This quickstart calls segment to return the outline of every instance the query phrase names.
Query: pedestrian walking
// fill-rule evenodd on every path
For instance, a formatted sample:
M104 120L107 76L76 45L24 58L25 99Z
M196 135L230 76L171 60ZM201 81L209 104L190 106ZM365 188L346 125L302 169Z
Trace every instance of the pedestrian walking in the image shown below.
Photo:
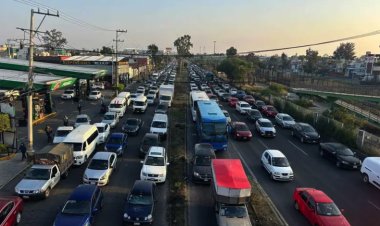
M25 144L23 143L21 143L19 147L19 149L22 155L22 160L21 158L22 161L26 159L27 158L26 153L27 150Z
M77 109L78 109L79 114L81 114L81 111L82 107L81 103L78 103Z
M65 115L63 118L63 122L64 126L68 126L69 122L69 120L67 116Z
M51 143L52 141L52 132L53 132L51 127L48 125L45 127L46 136L47 134L47 139L48 143Z

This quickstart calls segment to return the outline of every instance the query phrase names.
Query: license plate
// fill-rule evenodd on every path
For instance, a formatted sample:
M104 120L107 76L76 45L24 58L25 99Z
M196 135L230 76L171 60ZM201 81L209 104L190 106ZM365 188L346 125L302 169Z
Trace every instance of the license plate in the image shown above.
M357 168L357 166L353 166L353 168Z
M134 222L133 226L134 225L140 225L140 223L138 222Z
M95 186L96 182L90 182L90 184L94 184Z
M208 179L204 179L205 183L206 182L210 181Z
M28 196L22 196L22 198L27 199L31 198Z

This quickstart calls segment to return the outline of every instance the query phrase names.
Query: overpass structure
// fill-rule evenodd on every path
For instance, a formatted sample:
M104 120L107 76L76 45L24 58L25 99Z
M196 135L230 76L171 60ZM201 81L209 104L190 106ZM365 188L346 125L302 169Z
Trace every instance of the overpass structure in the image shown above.
M356 94L346 93L332 92L315 90L311 89L301 88L291 88L292 92L299 94L317 95L319 96L330 97L334 97L343 99L354 100L362 100L369 101L373 102L380 103L380 96L375 96Z

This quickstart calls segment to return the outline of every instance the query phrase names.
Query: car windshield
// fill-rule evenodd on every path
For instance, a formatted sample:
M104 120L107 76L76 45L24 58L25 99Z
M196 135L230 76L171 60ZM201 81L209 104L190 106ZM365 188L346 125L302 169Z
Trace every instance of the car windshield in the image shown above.
M122 143L122 139L119 137L112 137L108 140L107 144L121 144Z
M79 117L81 118L77 118L76 121L77 122L79 123L88 122L88 119L85 117Z
M283 121L294 121L294 119L292 117L288 116L283 116L282 120L283 118Z
M226 205L222 207L220 213L223 216L225 216L229 218L234 218L234 217L238 218L242 218L247 216L247 212L245 207L241 205Z
M87 168L89 169L96 170L104 170L108 169L108 161L106 160L96 159L92 159L90 163Z
M73 94L75 92L73 91L64 91L64 94Z
M282 157L274 157L273 159L272 157L273 166L280 167L289 167L289 163L287 159L288 158Z
M109 108L122 108L123 105L121 104L110 104Z
M152 196L144 194L130 194L128 198L128 202L129 204L138 205L152 205L153 201Z
M169 96L160 96L160 100L171 100L171 97Z
M99 133L101 133L105 132L105 127L97 127Z
M156 92L154 91L149 91L148 94L151 95L156 95Z
M72 132L70 131L72 130L57 130L55 136L58 137L66 137L68 133Z
M257 101L256 104L257 106L261 106L265 105L265 103L261 101Z
M127 125L131 126L135 126L139 124L138 120L134 119L127 119L126 124Z
M261 127L273 127L272 123L267 121L264 121L260 122Z
M224 135L226 132L226 123L203 123L202 125L202 129L203 133L207 136Z
M99 92L91 92L90 95L98 95Z
M147 99L153 100L154 98L154 96L147 96Z
M115 119L115 115L111 114L105 114L104 116L104 120L114 120Z
M273 107L270 106L266 108L268 109L266 110L271 111L275 111L277 110Z
M253 96L247 95L243 98L248 99L254 99Z
M244 108L250 108L250 105L248 104L241 104L241 107Z
M50 176L50 170L48 169L43 169L31 168L26 172L25 179L40 180L49 180Z
M211 157L209 156L195 156L195 159L194 164L197 166L211 166Z
M245 124L237 124L236 126L236 130L239 131L249 131L249 129L247 125Z
M354 154L351 149L347 148L341 148L343 149L339 149L339 153L340 155L349 156L353 156Z
M143 140L142 144L143 142L143 145L148 145L152 146L158 144L158 140L154 138L148 137L147 137Z
M302 126L303 132L315 132L314 128L310 127L312 126L304 125L306 126Z
M68 200L62 210L62 214L82 215L90 213L90 202L86 200L76 201L78 200Z
M141 94L145 92L144 90L137 90L136 93Z
M153 120L152 125L151 127L158 128L166 128L166 122L160 121L154 121Z
M156 110L164 110L164 112L167 108L167 106L165 105L158 105Z
M144 106L145 104L145 102L141 101L135 101L134 104L134 106Z
M338 208L335 204L336 203L317 203L316 206L316 210L318 215L327 216L340 216L341 214L340 210Z
M261 117L262 116L260 112L258 111L251 111L250 115L251 114L253 116L260 116Z
M164 163L164 159L165 158L161 157L148 156L145 162L145 165L158 166L162 166L166 165Z

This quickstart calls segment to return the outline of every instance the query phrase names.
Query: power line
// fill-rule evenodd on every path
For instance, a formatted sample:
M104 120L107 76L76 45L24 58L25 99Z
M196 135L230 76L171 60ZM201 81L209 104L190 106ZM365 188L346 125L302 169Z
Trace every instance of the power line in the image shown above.
M113 32L116 30L106 28L91 24L85 21L74 17L70 15L59 10L60 12L60 18L66 21L77 25L82 27L105 31L109 32ZM28 5L34 7L38 7L47 10L54 10L58 11L58 9L53 8L38 2L31 0L13 0L15 1L22 4Z

